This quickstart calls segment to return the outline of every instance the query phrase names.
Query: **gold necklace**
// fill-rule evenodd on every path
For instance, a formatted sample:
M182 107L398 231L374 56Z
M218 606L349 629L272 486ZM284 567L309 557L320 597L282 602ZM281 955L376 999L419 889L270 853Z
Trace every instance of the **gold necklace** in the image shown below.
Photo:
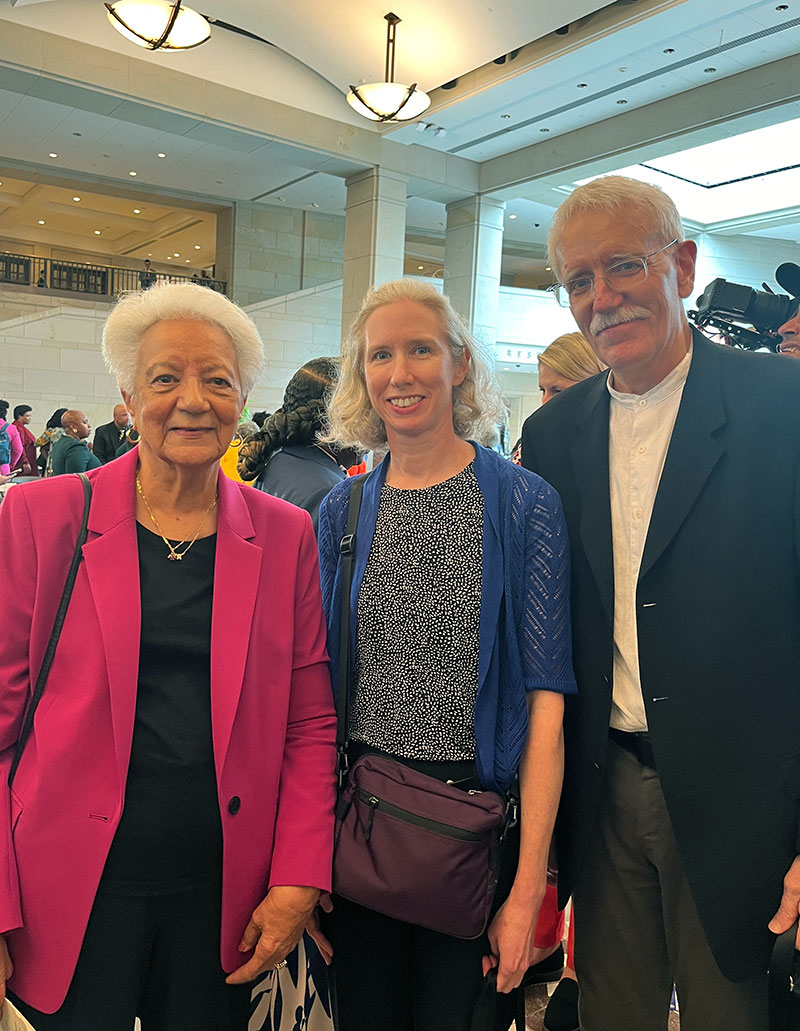
M218 491L215 495L209 507L200 519L193 537L187 544L188 538L181 541L174 547L164 534L151 508L143 491L138 475L135 480L137 490L158 533L161 537L168 549L169 553L167 557L171 561L180 561L196 541L201 530L208 516L218 501ZM187 545L182 552L178 550L183 544Z

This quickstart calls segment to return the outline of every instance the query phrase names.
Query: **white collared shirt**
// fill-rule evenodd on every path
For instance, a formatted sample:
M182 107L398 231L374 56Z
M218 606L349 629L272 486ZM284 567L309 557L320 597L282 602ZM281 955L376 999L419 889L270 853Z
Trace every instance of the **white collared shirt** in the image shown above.
M612 529L614 581L614 657L611 726L627 732L647 731L647 722L639 669L636 606L636 590L643 553L658 487L691 361L691 347L683 360L658 384L642 395L620 393L611 386L612 375L608 379L608 389L611 396L609 428L609 482Z

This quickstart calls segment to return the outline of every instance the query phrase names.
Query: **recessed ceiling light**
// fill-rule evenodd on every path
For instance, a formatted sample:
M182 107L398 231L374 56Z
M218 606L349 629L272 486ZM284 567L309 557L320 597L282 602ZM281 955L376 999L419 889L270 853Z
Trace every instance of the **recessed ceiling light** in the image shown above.
M625 99L621 99L616 102L619 105L625 105L629 102Z
M549 128L543 127L539 129L540 133L549 133Z
M186 263L190 263L190 259L185 259Z
M316 202L312 202L311 205L314 208L319 208L320 204Z
M509 217L509 219L516 219L518 215L514 214L510 214Z
M675 53L675 49L670 47L663 49L663 53L666 55L670 55Z
M198 250L201 249L201 245L194 245L194 249Z
M167 260L172 260L172 256L170 255L168 255L167 258Z
M99 230L95 230L94 233L94 235L101 235L101 231Z
M138 175L138 172L134 170L132 170L128 172L129 176L134 177Z
M783 4L776 6L776 11L779 12L784 12L788 10L788 5Z
M43 225L47 223L44 222L46 221L41 219L37 221L39 225Z
M584 83L579 83L578 85L577 83L577 88L582 89L587 88L588 84Z
M81 199L80 196L73 196L73 201L76 202L80 202Z
M509 114L502 114L500 117L505 120L507 120L511 118L511 115Z
M152 257L152 252L148 252L148 257Z
M164 159L167 155L166 154L162 152L158 152L156 156L160 159Z
M280 196L276 198L279 202L285 202L285 198Z
M81 137L82 135L82 133L78 132L73 132L72 135L76 137Z
M180 257L180 253L178 252L173 252L173 256L176 257Z
M552 268L549 266L545 266L545 270L548 271L552 271Z
M137 214L141 213L141 209L137 208L135 208L134 210L133 208L133 213Z
M628 70L627 66L620 66L618 70L621 73L626 73Z
M422 265L418 265L418 270L424 270L424 266Z
M709 74L714 73L718 70L714 67L707 67L704 69L704 73Z
M50 152L48 156L52 159L57 158L58 156L58 154L54 152Z

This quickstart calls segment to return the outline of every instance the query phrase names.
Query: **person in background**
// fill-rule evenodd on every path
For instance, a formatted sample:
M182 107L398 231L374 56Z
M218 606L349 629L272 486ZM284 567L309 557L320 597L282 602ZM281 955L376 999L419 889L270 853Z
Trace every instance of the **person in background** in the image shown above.
M38 1031L132 1031L136 1016L149 1031L246 1031L252 979L283 963L330 880L335 792L335 728L314 535L307 514L221 476L219 462L263 363L263 346L253 321L223 295L186 283L127 294L111 312L104 330L103 353L141 436L138 449L88 473L93 487L87 543L44 695L10 795L7 780L14 747L52 626L82 515L84 490L75 476L14 487L0 506L0 538L27 543L0 551L0 580L15 599L15 617L27 632L0 634L0 790L4 825L0 829L0 983Z
M117 450L125 437L127 431L131 425L130 416L124 404L117 404L113 410L113 422L99 426L95 431L92 450L101 463L105 464L115 458Z
M568 546L557 495L543 480L511 464L478 441L493 444L505 411L489 360L447 300L428 284L402 279L370 291L343 347L342 374L330 404L330 439L345 447L390 451L366 480L357 533L351 612L355 651L349 734L351 763L367 752L386 754L436 778L504 793L519 773L521 800L519 860L511 844L505 849L495 912L485 935L466 941L395 920L336 896L326 925L331 937L340 1031L379 1027L384 1031L468 1031L484 974L497 966L497 989L505 994L518 986L529 964L536 916L545 891L548 852L561 781L563 694L575 690L571 664L569 616L563 601L568 591ZM321 504L319 532L322 586L334 680L338 671L342 568L339 544L347 529L350 482L339 483Z
M351 449L339 449L320 440L327 427L327 401L339 377L339 359L323 358L312 359L293 375L286 388L282 406L267 419L262 429L241 446L239 460L239 473L245 481L253 481L258 489L288 501L308 511L317 530L320 504L332 487L346 477L349 466L358 462L360 456Z
M766 974L775 934L798 923L800 864L797 847L800 788L800 536L800 363L714 344L689 325L684 306L694 287L696 244L686 238L676 206L661 189L629 178L609 175L576 188L554 215L548 246L560 296L598 357L611 370L567 390L529 417L523 428L522 463L552 482L564 505L572 551L572 606L575 670L580 693L566 702L566 770L556 835L561 899L573 894L576 921L575 958L580 987L580 1024L587 1031L665 1031L674 982L684 1031L765 1031L768 1024Z
M794 313L780 328L778 332L781 336L780 353L790 356L800 358L800 306L796 306ZM794 304L798 305L798 300L796 299Z
M0 473L6 475L10 472L12 457L16 463L21 452L21 446L18 435L12 428L12 424L7 421L9 402L5 400L0 400Z
M557 337L538 357L538 380L542 406L558 394L579 382L602 371L607 367L598 359L580 332L574 332ZM521 440L518 440L511 453L511 460L516 464L521 464Z
M258 411L253 414L252 419L259 429L263 428L264 423L269 417L271 413L264 411Z
M538 357L539 389L542 395L542 406L559 394L580 382L605 370L606 366L599 360L581 333L575 332L557 337ZM526 974L525 983L534 983L550 977L554 962L560 967L563 956L561 945L564 934L564 911L558 908L558 892L554 885L548 884L537 925L534 943L538 949L552 952L552 956L541 961ZM574 920L570 920L567 955L560 983L548 1003L543 1020L544 1031L578 1031L578 988L574 966Z
M145 259L143 269L139 274L139 282L141 290L146 290L154 286L157 280L157 274L151 268L151 263L149 259Z
M15 432L19 440L20 450L17 462L11 461L11 471L17 470L22 476L37 476L39 472L36 457L36 439L33 433L28 428L32 418L33 410L31 406L23 404L15 407L13 411L13 422L9 430L9 434Z
M61 421L68 408L57 408L48 420L44 432L36 440L36 445L39 449L39 455L37 462L42 476L52 476L52 444L64 434Z
M88 418L81 410L67 410L62 417L63 436L52 445L51 454L52 475L82 472L97 468L102 464L99 459L88 447L88 439L91 429Z
M237 469L241 447L244 441L258 432L258 426L248 418L244 412L237 425L236 432L226 452L221 459L220 466L224 474L235 481L240 483L244 482Z

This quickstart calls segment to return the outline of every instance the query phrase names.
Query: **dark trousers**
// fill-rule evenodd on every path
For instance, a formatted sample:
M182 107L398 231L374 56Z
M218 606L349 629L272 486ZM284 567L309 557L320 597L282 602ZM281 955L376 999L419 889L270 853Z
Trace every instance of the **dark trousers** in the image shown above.
M220 892L217 886L170 895L148 897L97 895L75 972L65 1002L54 1015L39 1012L9 993L11 998L38 1031L133 1031L135 1016L141 1017L142 1031L246 1031L250 1010L250 986L226 986L220 962Z
M657 774L612 740L609 745L608 767L603 804L587 848L587 858L573 896L576 919L575 965L580 985L580 1022L583 1031L666 1031L673 981L677 987L682 1031L767 1031L766 976L735 984L723 978L711 953L688 886Z
M334 896L334 910L325 923L334 948L334 978L338 1031L364 1031L376 1027L383 1031L468 1031L482 983L481 958L490 952L486 936L468 942L387 917L343 899Z

